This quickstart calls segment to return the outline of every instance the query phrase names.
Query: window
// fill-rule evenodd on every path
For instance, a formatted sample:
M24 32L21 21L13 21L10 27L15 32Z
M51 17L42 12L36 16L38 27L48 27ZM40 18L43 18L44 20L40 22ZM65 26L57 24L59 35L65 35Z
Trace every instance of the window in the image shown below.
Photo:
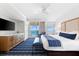
M37 36L39 33L39 26L37 25L31 25L31 29L30 27L31 32L31 36Z
M46 25L46 32L52 34L56 32L55 29L55 23L51 22L47 22Z

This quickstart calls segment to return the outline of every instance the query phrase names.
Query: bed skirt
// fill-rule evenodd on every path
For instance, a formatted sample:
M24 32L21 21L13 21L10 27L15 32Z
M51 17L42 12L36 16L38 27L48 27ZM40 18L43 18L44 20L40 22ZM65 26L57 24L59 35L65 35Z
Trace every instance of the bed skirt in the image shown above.
M79 51L46 51L48 56L79 56Z

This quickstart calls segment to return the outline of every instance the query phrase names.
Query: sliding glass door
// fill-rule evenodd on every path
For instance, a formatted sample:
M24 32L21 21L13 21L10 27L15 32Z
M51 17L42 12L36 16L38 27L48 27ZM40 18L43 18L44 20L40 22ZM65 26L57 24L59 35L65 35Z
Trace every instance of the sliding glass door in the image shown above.
M39 22L32 21L31 23L30 21L29 28L29 32L28 30L29 36L30 37L36 37L39 33Z
M31 32L31 36L37 36L39 33L39 25L31 25L30 28Z
M43 32L45 32L45 22L41 21L31 21L29 24L29 30L28 28L29 37L34 37L39 36L37 35Z

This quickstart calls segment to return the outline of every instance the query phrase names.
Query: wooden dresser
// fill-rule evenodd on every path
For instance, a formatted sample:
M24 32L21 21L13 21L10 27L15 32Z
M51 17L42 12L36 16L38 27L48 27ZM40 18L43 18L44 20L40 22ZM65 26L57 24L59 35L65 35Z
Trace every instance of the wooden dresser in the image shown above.
M19 38L16 36L0 36L0 51L7 52L14 47L23 41L23 38Z

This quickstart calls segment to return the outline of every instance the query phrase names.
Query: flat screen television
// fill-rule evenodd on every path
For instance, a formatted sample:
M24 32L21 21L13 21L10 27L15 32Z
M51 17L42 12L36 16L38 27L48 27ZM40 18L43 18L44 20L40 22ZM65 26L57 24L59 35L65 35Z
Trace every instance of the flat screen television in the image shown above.
M6 31L10 30L13 31L15 30L15 23L4 19L0 18L0 31Z

